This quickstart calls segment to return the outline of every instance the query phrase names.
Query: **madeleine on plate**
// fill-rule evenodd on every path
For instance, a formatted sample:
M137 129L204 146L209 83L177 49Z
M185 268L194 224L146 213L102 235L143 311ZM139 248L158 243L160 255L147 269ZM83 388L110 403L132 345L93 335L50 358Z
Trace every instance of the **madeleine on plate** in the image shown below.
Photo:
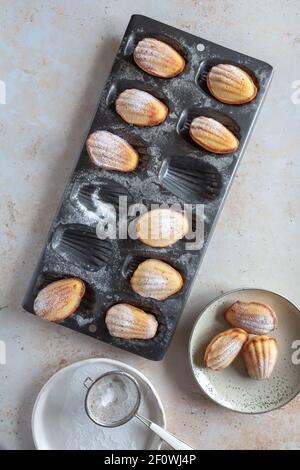
M234 360L241 350L248 337L247 333L243 330L238 328L232 328L224 331L214 337L208 345L205 352L204 361L205 366L215 371L222 370L228 367Z
M243 356L248 373L250 377L256 380L261 380L268 379L271 375L273 371L274 367L276 363L278 352L278 347L275 338L269 337L264 335L262 336L256 336L249 339L245 344L243 348Z
M233 326L241 328L252 334L262 335L273 331L277 325L277 318L273 309L269 306L265 304L257 302L245 302L237 301L226 310L224 314L225 320Z

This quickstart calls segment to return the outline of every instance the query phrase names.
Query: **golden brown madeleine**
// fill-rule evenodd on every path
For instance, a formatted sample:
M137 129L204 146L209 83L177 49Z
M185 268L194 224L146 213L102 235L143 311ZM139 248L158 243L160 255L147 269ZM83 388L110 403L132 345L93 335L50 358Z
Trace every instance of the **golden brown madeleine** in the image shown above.
M136 225L136 233L139 240L145 244L154 247L165 247L173 244L184 237L187 233L189 229L189 224L186 215L181 212L178 212L174 210L165 208L157 208L149 211L138 218Z
M122 138L107 131L100 130L93 133L88 137L86 146L88 154L94 164L101 168L108 170L114 170L124 172L128 172L132 171L137 167L139 159L138 153Z
M238 148L239 142L233 133L222 124L214 119L205 116L201 116L194 119L191 124L189 132L192 139L203 148L211 152L221 154L233 153Z
M105 320L106 325L111 336L126 339L152 339L156 334L158 326L158 323L155 317L151 314L147 313L140 309L132 305L124 303L113 305L106 313Z
M162 78L172 78L182 72L185 66L185 61L181 55L172 47L164 42L153 38L143 38L137 45L133 53L133 57L136 64L143 70L149 74L155 76Z
M222 332L213 338L207 347L204 358L204 362L205 366L213 370L222 370L229 366L240 352L243 345L247 341L248 335L244 330L237 328L233 328Z
M236 327L242 328L249 333L261 335L268 333L275 329L277 325L277 318L273 309L268 305L257 302L245 302L237 301L226 310L224 314L225 320L233 326Z
M180 273L170 265L162 261L155 259L149 259L139 264L139 265L131 277L130 283L133 290L138 294L144 297L159 300L163 300L178 292L183 287L183 279Z
M245 344L243 348L243 356L248 373L250 377L257 380L261 380L268 379L271 375L275 366L278 354L278 347L275 338L270 337L262 335L264 336L256 336L249 339Z
M34 302L34 312L40 317L51 322L58 322L63 320L73 314L77 309L85 292L85 284L81 279L75 278L68 278L53 282L45 287L39 292Z
M207 82L208 87L212 95L218 100L227 104L242 104L250 102L256 97L257 89L252 77L246 72L237 66L228 64L219 64L212 67L208 73Z
M166 118L168 114L168 109L166 105L149 93L138 89L127 89L121 93L116 100L116 111L127 123L139 126L147 126L151 127L162 123Z

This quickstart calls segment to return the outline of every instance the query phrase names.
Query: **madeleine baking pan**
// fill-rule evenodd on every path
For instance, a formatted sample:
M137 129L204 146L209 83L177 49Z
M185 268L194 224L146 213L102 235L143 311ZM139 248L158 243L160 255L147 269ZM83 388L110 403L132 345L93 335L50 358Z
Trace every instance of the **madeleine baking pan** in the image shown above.
M33 302L39 290L53 280L74 276L81 278L86 284L86 293L76 313L60 323L65 326L153 360L160 360L166 352L187 299L193 280L198 269L235 172L244 150L272 77L272 67L266 63L223 47L143 16L133 15L128 25L110 74L100 98L99 105L89 134L96 130L107 130L125 139L136 149L140 156L140 164L132 173L123 173L101 170L92 163L87 154L85 142L77 165L64 194L61 206L52 225L45 247L34 274L23 304L26 310L33 313ZM198 250L186 250L185 239L165 248L156 249L131 239L101 240L96 236L96 226L99 219L107 217L107 202L116 206L121 195L128 196L128 204L143 203L150 208L151 204L204 204L204 245ZM166 261L181 272L185 281L183 290L163 301L157 301L141 297L133 292L129 283L130 276L139 262L151 257ZM212 66L220 63L235 64L249 73L258 88L258 94L252 102L241 105L230 105L219 102L210 93L206 84L207 73ZM126 340L110 336L104 321L105 313L110 306L121 301L132 304L156 316L159 323L157 335L151 340ZM187 62L183 72L174 78L164 79L148 75L133 62L132 54L137 42L146 37L153 37L164 41L180 52ZM165 103L169 109L168 117L160 126L142 128L126 124L115 111L115 101L119 93L128 88L135 88L147 91ZM217 119L233 132L240 141L239 150L227 155L219 155L207 152L192 141L188 132L191 119L199 114ZM208 173L216 180L215 190L209 192L203 182L204 174Z

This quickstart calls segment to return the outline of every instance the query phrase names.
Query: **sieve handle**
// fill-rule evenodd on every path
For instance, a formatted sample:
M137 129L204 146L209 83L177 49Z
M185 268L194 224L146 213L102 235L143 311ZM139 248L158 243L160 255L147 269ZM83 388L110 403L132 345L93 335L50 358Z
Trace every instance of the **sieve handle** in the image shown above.
M140 415L136 414L135 416L141 421L156 434L175 450L193 450L193 449L182 441L177 438L160 426L154 423L148 419Z

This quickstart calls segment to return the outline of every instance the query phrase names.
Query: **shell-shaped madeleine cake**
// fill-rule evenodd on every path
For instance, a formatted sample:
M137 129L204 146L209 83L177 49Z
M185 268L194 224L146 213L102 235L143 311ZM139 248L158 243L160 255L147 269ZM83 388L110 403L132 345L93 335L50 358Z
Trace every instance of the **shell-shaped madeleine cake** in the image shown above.
M205 366L213 370L222 370L228 367L234 360L241 350L248 337L247 333L243 330L238 328L232 328L224 331L214 337L208 345L205 352L204 361Z
M126 89L117 97L115 105L116 107L116 111L121 117L127 123L139 126L147 126L152 127L161 124L166 118L168 114L168 109L166 105L149 93L138 89Z
M273 331L277 325L277 318L273 309L268 305L257 302L245 302L237 301L226 310L224 314L225 320L233 326L241 328L252 334L262 335Z
M216 120L205 116L200 116L192 120L189 131L191 138L199 145L210 152L221 154L233 153L239 147L239 142L235 135L227 128L222 124Z
M178 292L183 287L183 279L180 273L170 265L160 260L154 259L149 259L139 264L132 276L130 282L132 289L138 294L143 297L150 298L157 300L163 300Z
M133 53L133 57L135 62L142 70L151 75L163 78L172 78L182 72L185 66L185 61L181 55L172 47L164 42L153 38L143 38L137 45Z
M251 76L246 72L237 66L229 64L218 64L210 69L207 79L207 85L212 95L218 100L227 104L243 104L251 101L257 96L257 88Z
M244 360L248 373L250 377L257 380L261 380L268 379L271 375L274 369L276 362L278 354L278 347L275 338L270 337L262 335L264 336L257 336L253 337L246 342L243 348L243 356Z
M81 279L75 278L68 278L53 282L41 290L38 294L34 302L34 312L43 319L52 322L58 322L63 320L73 314L77 309L85 292L85 284Z
M158 326L158 323L154 315L148 313L132 305L124 303L113 305L106 313L105 320L106 325L111 336L126 339L152 339L156 334Z
M175 243L186 235L189 229L189 224L186 215L181 212L165 208L157 208L159 209L154 209L147 212L138 218L136 225L136 234L138 239L145 244L154 247L164 247L169 246Z
M93 132L88 138L86 145L88 154L93 163L102 169L119 171L122 172L128 172L132 171L137 167L139 159L139 155L130 144L120 137L110 132L102 130Z

